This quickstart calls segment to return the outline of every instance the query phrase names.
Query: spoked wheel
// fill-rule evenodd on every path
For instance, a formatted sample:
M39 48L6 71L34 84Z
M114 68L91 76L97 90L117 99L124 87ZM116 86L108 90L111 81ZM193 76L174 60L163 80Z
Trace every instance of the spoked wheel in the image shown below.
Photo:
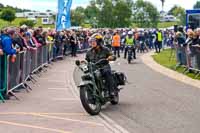
M128 64L132 63L131 62L130 58L128 61Z
M92 95L92 92L90 88L88 87L90 86L84 86L80 88L80 96L81 102L83 106L86 111L87 112L91 115L98 115L101 110L101 104L99 100Z
M128 64L132 63L131 62L131 57L128 57Z
M117 92L116 91L115 95L110 102L112 105L117 105L119 102L119 93Z

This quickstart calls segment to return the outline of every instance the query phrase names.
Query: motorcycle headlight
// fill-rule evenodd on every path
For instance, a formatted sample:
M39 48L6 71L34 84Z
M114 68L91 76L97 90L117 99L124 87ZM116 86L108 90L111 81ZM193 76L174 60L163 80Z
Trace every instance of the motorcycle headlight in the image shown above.
M84 72L88 72L88 70L89 70L87 65L83 65L85 66L81 66L82 71Z

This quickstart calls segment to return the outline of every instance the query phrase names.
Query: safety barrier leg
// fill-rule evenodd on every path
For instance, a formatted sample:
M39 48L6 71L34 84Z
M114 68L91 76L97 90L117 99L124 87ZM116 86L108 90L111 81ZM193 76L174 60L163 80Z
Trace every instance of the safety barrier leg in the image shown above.
M31 82L34 84L38 81L30 74L29 77Z
M5 100L3 96L3 91L7 91L7 56L6 55L2 55L5 57L3 57L4 63L3 61L4 65L4 81L3 85L4 83L3 88L0 92L0 98L1 102L5 103Z
M200 75L200 72L198 72L195 77L196 80Z
M8 91L8 94L15 97L17 99L15 100L20 100L15 94L15 92L14 94L11 90L9 93Z
M0 93L0 98L1 102L5 103L5 102L4 98L1 92Z

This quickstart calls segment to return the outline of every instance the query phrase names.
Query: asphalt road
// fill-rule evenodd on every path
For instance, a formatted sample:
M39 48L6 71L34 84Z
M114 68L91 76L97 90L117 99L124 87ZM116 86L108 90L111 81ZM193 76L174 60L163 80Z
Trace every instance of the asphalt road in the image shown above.
M101 111L114 121L126 129L131 133L195 133L200 133L200 127L199 125L200 121L200 89L187 85L156 72L148 67L141 61L140 57L131 64L127 64L127 61L123 59L119 59L114 63L112 65L114 69L120 71L125 72L128 78L129 82L125 87L120 94L120 104L115 106L109 105ZM74 78L77 85L80 81L80 72L76 68L74 72Z

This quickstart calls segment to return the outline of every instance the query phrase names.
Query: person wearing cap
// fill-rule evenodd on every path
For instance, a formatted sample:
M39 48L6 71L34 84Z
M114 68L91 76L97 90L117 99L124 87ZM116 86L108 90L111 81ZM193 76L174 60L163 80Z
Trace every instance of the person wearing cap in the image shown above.
M36 50L37 49L36 45L33 40L32 38L32 34L30 32L26 32L24 36L26 43L28 46L30 50Z
M112 41L112 45L114 52L115 57L117 53L118 57L120 57L120 36L117 31L116 33L115 31Z
M109 49L103 46L103 39L101 35L99 34L95 34L91 36L89 40L89 44L91 45L91 49L86 53L86 61L95 63L102 59L107 59L109 61L115 60L115 58L112 53ZM114 84L112 75L111 70L111 66L109 64L105 65L101 64L103 65L101 65L103 69L102 70L102 74L105 79L106 83L106 86L109 90L111 96L113 96L115 94L114 91Z

